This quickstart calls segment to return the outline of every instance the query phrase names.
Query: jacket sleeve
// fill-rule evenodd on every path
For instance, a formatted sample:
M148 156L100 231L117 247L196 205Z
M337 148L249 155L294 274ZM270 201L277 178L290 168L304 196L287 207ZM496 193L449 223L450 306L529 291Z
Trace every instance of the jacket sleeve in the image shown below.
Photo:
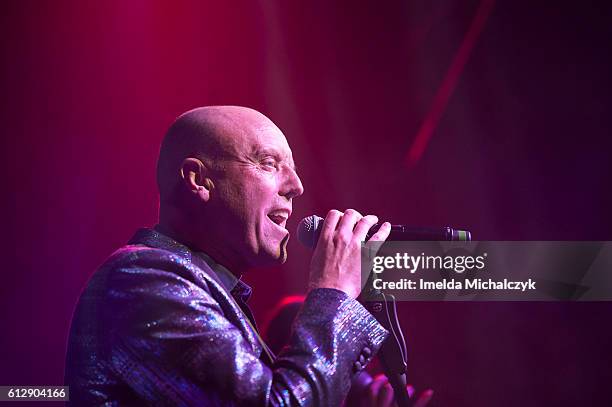
M271 368L265 365L239 328L230 321L212 295L206 284L198 284L173 272L139 266L115 269L109 278L106 299L106 325L110 340L108 351L112 371L138 395L154 404L181 405L204 404L208 405L229 404L262 406L277 405L335 406L340 404L348 392L355 362L366 347L376 352L388 334L361 305L341 291L330 289L317 289L309 292L302 309L295 321L292 339Z

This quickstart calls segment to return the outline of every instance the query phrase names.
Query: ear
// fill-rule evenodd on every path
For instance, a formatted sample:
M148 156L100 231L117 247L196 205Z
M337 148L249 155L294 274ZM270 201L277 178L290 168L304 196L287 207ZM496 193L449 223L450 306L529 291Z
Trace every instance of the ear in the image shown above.
M190 157L184 160L180 168L180 172L183 184L187 187L187 191L195 195L206 202L210 199L210 193L214 186L212 180L207 177L208 170L202 161L196 158Z

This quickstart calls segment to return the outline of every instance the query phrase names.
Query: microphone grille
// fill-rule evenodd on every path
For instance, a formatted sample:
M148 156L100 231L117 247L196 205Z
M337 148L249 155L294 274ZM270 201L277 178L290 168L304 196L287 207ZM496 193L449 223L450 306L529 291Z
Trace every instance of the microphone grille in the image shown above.
M305 246L310 248L314 248L317 242L320 230L320 226L322 225L323 218L316 215L312 215L302 219L299 223L297 227L297 236L299 241Z

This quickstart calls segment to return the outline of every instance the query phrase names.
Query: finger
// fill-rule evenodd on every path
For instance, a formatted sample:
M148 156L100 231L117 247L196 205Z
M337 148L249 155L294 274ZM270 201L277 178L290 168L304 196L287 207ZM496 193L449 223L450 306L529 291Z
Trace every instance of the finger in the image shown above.
M433 397L433 390L429 389L428 389L421 394L419 398L414 405L414 407L425 407Z
M377 406L378 395L380 391L381 387L388 383L388 379L383 375L377 375L370 384L368 388L368 399L371 406Z
M376 233L368 239L368 242L372 241L373 242L377 241L382 242L384 242L388 237L391 231L391 224L388 222L384 222Z
M337 210L330 210L325 218L322 226L320 238L325 238L323 239L329 240L335 231L340 220L342 216L341 212Z
M372 258L377 254L383 243L389 235L391 230L391 226L389 222L384 222L378 231L366 242L365 247L367 250L368 255Z
M355 225L363 216L355 210L351 209L347 209L344 213L337 227L337 232L347 236L352 236Z
M409 384L406 387L406 388L409 398L412 398L414 396L415 390L413 386Z
M357 223L354 229L354 237L360 241L365 241L366 236L371 227L378 222L378 217L372 215L368 215L361 218Z

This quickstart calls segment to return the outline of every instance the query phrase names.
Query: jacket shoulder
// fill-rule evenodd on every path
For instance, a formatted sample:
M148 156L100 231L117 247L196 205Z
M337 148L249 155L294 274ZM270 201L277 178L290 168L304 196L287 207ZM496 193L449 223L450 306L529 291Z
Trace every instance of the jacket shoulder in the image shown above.
M197 284L207 283L211 280L216 280L214 273L206 264L202 265L195 265L192 261L190 254L186 256L164 249L137 244L123 246L110 255L108 259L100 266L99 271L103 274L129 273L139 270L157 270L164 273L171 273Z

